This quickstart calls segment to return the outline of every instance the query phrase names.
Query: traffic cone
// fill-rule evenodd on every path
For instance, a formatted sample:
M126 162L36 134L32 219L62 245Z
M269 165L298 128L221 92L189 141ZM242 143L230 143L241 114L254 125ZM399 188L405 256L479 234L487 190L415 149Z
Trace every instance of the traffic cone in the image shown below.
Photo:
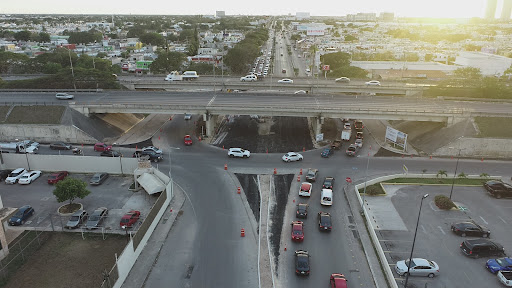
M241 237L245 237L245 230L243 227L241 230Z
M303 147L303 152L305 152L305 147Z
M237 194L241 194L241 189L239 186L237 189Z
M301 167L300 171L300 175L302 175L303 174L302 169Z
M228 170L227 164L225 164L224 169L224 170Z
M300 176L297 177L297 182L300 182Z
M287 251L287 248L285 244L284 251Z
M201 136L199 136L198 140L201 141Z
M225 150L224 145L223 146L223 150Z
M430 159L432 159L432 155L430 155Z
M274 174L277 174L277 170L278 169L274 168Z

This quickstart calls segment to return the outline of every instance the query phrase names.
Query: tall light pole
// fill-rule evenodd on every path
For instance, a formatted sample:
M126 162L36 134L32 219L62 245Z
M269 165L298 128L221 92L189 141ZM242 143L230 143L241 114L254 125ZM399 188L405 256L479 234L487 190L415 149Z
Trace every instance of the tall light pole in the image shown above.
M412 261L413 254L415 243L417 233L421 212L423 200L429 196L429 194L424 194L421 199L419 211L416 225L414 237L411 251L409 259L408 266L404 288L407 288L407 285L409 276L410 268Z
M365 197L366 193L367 179L369 164L370 157L371 145L370 147L370 151L368 152L368 156L366 170L365 175L363 196L362 203L362 207L361 207L364 211L364 205Z
M452 180L451 190L449 196L450 201L452 198L452 196L454 185L455 180L457 176L457 171L460 157L460 153L462 149L459 148L458 151L456 163L455 169L454 176Z

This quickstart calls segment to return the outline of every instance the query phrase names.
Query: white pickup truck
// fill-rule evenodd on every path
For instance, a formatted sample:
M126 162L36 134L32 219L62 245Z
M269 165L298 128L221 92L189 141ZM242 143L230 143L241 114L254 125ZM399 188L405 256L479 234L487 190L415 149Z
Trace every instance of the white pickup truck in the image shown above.
M499 271L497 274L497 276L501 283L503 283L505 286L512 287L512 271Z
M345 141L349 141L351 137L351 132L353 132L349 129L344 129L346 130L342 130L341 139Z

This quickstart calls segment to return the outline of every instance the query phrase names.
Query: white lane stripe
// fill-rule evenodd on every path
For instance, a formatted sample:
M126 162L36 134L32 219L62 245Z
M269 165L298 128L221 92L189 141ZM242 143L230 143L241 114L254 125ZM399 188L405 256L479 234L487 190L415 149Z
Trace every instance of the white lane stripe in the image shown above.
M424 226L422 224L421 227L424 233L427 234L428 234Z
M486 225L488 225L488 222L486 221L485 220L482 216L479 216Z
M208 103L207 106L210 106L213 101L215 100L216 96L216 95L213 97L212 98Z
M446 234L442 228L441 226L437 226L438 228L442 233L442 234L446 235Z
M498 216L498 218L506 224L508 224L504 219Z

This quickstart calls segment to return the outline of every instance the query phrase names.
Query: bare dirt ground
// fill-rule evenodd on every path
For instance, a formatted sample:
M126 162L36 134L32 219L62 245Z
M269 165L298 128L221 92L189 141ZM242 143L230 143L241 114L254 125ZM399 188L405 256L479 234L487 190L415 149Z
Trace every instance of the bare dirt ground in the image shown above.
M115 263L115 253L120 254L128 241L125 235L107 235L107 239L103 240L100 234L86 234L84 241L80 233L67 233L47 232L51 234L48 240L33 254L28 259L26 263L11 276L9 282L3 287L10 288L26 287L49 288L67 288L72 287L77 288L100 287L103 280L102 272L106 269L109 272Z
M9 124L61 124L61 118L66 108L67 107L61 106L17 106L14 107L4 123Z

